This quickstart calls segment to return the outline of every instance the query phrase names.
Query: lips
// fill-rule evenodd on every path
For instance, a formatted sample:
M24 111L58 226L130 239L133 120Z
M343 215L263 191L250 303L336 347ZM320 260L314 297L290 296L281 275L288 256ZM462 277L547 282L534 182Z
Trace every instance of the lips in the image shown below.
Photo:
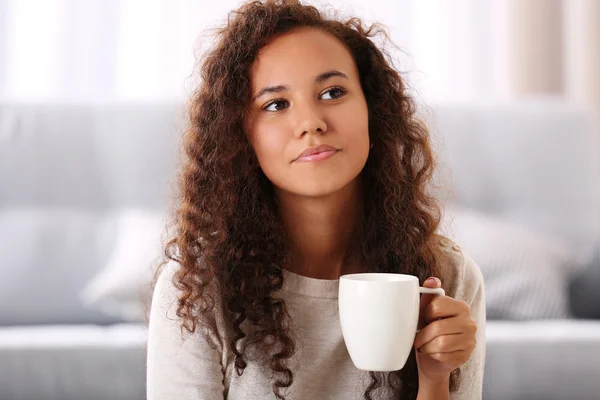
M323 144L318 146L306 149L295 161L315 161L328 158L335 154L339 150L329 145Z

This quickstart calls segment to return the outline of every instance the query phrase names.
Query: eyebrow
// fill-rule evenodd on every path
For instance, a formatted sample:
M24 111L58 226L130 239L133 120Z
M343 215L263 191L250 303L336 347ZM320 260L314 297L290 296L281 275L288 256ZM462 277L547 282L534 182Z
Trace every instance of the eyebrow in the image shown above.
M289 89L289 86L283 85L277 85L275 86L268 86L263 88L252 98L252 102L266 94L271 93L279 93ZM332 77L336 76L344 78L349 79L347 75L337 70L331 70L318 75L315 79L315 83L320 83Z

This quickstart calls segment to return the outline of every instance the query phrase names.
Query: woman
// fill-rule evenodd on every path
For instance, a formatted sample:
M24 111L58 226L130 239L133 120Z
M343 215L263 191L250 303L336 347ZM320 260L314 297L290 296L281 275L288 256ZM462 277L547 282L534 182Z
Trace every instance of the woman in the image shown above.
M181 201L177 210L176 233L165 250L168 263L159 271L150 316L148 348L148 399L334 399L385 398L408 399L481 399L484 352L484 289L481 273L471 259L449 240L436 234L440 209L426 191L434 167L427 129L415 117L415 107L400 76L387 62L383 52L370 40L379 30L364 28L358 18L343 22L325 18L317 9L291 1L249 2L233 13L201 67L201 85L190 101L190 124L185 134L186 161L180 177ZM339 275L364 271L415 274L426 287L444 287L448 296L422 295L420 329L411 355L403 370L386 373L359 371L351 362L341 334L336 300Z

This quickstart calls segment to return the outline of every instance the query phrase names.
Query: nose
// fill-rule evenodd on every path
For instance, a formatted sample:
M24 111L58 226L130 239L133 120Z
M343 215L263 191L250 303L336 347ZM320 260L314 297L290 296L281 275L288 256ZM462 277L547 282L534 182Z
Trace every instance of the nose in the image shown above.
M325 133L327 130L327 126L323 118L320 114L317 108L313 105L306 104L296 108L297 116L297 128L295 133L295 137L300 137L308 133Z

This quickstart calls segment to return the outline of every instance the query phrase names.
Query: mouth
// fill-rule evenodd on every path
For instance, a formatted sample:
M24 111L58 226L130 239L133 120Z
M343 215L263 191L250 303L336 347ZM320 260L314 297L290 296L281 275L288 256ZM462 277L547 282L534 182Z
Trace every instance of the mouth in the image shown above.
M325 150L302 156L295 160L297 162L314 162L323 161L328 159L332 157L340 151L336 149L327 149L329 150Z

